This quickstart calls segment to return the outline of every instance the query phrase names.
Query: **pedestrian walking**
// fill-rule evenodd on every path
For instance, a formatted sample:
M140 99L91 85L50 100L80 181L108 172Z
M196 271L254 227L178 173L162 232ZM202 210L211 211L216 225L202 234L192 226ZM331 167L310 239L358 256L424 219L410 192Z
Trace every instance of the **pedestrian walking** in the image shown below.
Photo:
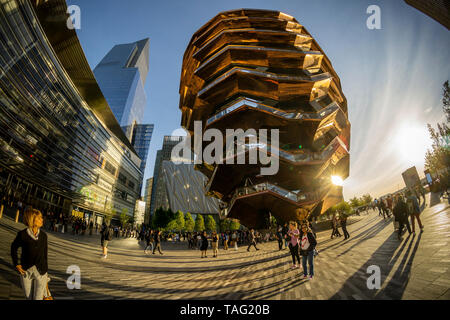
M350 238L350 234L348 232L346 227L347 221L347 216L344 214L343 213L340 217L340 222L342 230L344 234L344 240L348 240L346 239Z
M206 253L207 255L208 241L207 235L205 230L201 235L200 238L201 238L200 242L201 258L207 258Z
M342 235L339 233L338 226L338 220L336 215L335 214L332 218L331 222L332 228L332 233L331 238L332 240L334 236L340 237Z
M247 249L247 251L250 251L250 247L253 245L257 251L259 250L256 245L256 237L254 229L252 229L250 230L249 239L250 237L249 245Z
M14 240L11 245L11 256L13 264L20 275L21 285L26 299L31 300L43 300L49 294L48 287L49 278L48 275L48 249L47 234L40 229L43 225L43 217L40 211L28 206L24 212L23 221L27 228L18 232ZM18 257L18 249L21 248L20 263ZM32 286L34 289L32 294Z
M279 251L283 249L283 233L282 231L283 229L281 225L277 227L279 228L278 229L276 235L276 236L278 243Z
M107 258L108 246L109 242L112 240L113 236L113 232L111 228L104 222L103 221L101 232L101 244L103 252L102 254L102 258L105 259Z
M400 195L398 195L396 201L393 214L396 220L399 221L398 238L399 240L403 240L402 235L403 228L406 224L406 226L410 235L412 232L409 224L408 217L408 211L406 203L403 201L403 197Z
M235 248L236 252L238 249L238 242L237 233L235 230L231 236L231 242L232 242L231 246Z
M89 224L89 236L91 236L93 231L93 221L91 220Z
M286 249L288 246L288 238L287 234L289 230L288 225L289 224L285 223L282 229L282 233L284 241L284 248Z
M226 233L225 231L223 242L223 248L224 250L228 250L228 241L230 241L230 233L228 230Z
M416 196L411 193L413 192L408 191L407 194L407 200L406 200L408 212L411 218L411 221L412 231L415 235L415 220L417 220L419 227L422 233L424 228L424 227L421 221L420 216L420 209L418 200Z
M294 269L298 267L300 269L299 245L299 240L300 232L297 227L297 223L293 221L292 220L289 224L289 229L288 233L289 241L289 247L292 258L293 264L291 268ZM298 262L298 266L296 264L296 258Z
M303 269L304 279L308 279L308 275L307 264L309 265L309 279L313 279L314 275L314 255L315 249L317 242L313 234L309 228L307 224L302 224L300 235L300 254L302 257L302 263Z
M152 253L155 254L156 249L158 249L158 253L159 251L160 255L163 255L163 252L161 250L161 231L159 230L154 232L154 247Z
M214 231L212 234L212 239L211 243L213 252L213 257L217 257L218 253L218 243L219 239L217 233Z
M148 248L151 247L150 251L153 251L153 234L152 230L148 230L148 231L145 238L146 242L146 246L144 250L144 253L147 254L148 252Z

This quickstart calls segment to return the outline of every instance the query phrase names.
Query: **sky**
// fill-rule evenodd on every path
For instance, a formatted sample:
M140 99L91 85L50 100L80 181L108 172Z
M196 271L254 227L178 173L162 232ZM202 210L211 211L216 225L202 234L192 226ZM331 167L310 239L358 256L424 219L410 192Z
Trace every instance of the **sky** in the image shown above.
M221 11L243 8L278 10L292 16L310 32L328 56L340 78L343 91L348 101L348 112L351 125L350 160L350 175L344 182L344 199L369 193L375 198L405 186L400 173L414 165L423 178L425 152L431 145L426 125L445 121L442 109L442 84L450 78L450 35L447 29L434 20L400 0L371 1L361 0L229 0L225 1L207 0L174 1L130 0L126 2L117 0L67 0L68 5L77 4L81 11L81 29L76 31L92 70L115 44L132 42L150 37L149 71L145 87L147 102L143 123L151 123L155 125L143 180L152 176L157 150L161 149L164 135L170 135L180 127L181 115L179 108L179 84L183 54L193 33ZM378 5L381 11L381 29L368 30L366 22L370 15L366 12L369 5Z

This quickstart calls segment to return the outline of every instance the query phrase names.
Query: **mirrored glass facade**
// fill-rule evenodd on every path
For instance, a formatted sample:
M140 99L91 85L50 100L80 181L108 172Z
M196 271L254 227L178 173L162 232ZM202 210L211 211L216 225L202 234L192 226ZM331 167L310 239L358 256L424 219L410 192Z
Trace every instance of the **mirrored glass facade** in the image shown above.
M66 27L67 14L65 1L35 2L28 1L2 0L0 4L0 183L2 197L32 205L42 210L50 210L70 215L73 209L84 211L89 219L95 215L116 217L122 212L133 215L142 173L139 168L142 162L121 131L96 83L74 31ZM70 67L75 60L77 68ZM118 176L126 178L119 181Z

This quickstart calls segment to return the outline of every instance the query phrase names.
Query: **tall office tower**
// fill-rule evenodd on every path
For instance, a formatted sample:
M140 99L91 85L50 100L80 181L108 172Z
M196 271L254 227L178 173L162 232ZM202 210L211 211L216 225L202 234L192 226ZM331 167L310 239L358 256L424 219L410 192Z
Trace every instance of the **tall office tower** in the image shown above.
M94 69L94 73L98 83L116 118L128 138L137 152L142 161L140 169L144 175L150 142L153 129L153 124L140 124L143 118L146 104L146 98L144 87L149 68L149 39L147 38L136 42L125 44L121 44L114 46Z
M150 220L150 210L151 198L153 183L153 177L146 180L145 190L144 194L145 208L144 222L145 224L149 224Z
M175 146L180 143L183 142L184 138L183 136L164 136L163 144L162 149L157 151L154 169L153 178L153 183L151 199L150 210L150 215L152 215L156 209L155 204L157 199L161 194L161 192L158 192L157 186L161 169L162 162L166 160L170 161L175 159L172 158L172 151ZM188 162L192 162L192 155L183 155L182 153L181 158L183 159L177 159L175 160L180 160L185 163Z
M448 29L450 29L450 0L405 0L406 3L429 16L444 26Z
M196 167L208 177L206 192L220 199L227 204L226 213L228 217L240 219L242 224L249 227L266 228L272 214L278 221L301 220L323 213L331 206L343 200L342 189L338 184L349 175L350 124L348 120L347 101L342 91L339 78L326 55L307 30L292 17L279 11L240 9L220 13L199 29L192 37L184 54L180 85L180 108L182 112L181 124L195 138L194 121L200 122L203 130L214 129L219 130L224 138L223 146L227 146L228 129L244 131L243 139L252 141L258 132L264 143L234 143L239 153L224 151L225 156L214 163L203 162ZM277 159L279 170L273 175L260 174L263 166L260 155L258 163L252 164L249 155L268 153ZM270 130L279 130L279 141L269 141ZM268 131L267 137L261 136L260 128ZM236 164L241 158L245 154L245 164ZM203 143L202 151L209 147Z

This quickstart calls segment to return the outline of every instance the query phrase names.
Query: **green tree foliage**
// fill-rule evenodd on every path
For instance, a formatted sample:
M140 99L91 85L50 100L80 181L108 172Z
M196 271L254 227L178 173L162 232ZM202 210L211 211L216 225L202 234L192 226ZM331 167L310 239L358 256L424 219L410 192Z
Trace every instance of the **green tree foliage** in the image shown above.
M239 220L235 219L232 219L230 225L230 230L232 231L239 230L240 226L240 224Z
M189 232L193 232L194 230L195 223L193 219L191 214L188 211L185 215L184 219L185 219L184 229Z
M338 204L337 204L335 209L337 213L342 214L343 214L347 215L351 213L351 208L350 204L345 201L343 201Z
M371 194L366 194L362 196L360 200L364 206L365 205L366 205L371 203L373 199L372 198L370 195Z
M432 142L432 147L426 151L425 158L425 168L430 170L433 173L443 173L448 172L450 165L450 128L447 126L450 121L450 88L449 83L447 80L443 86L443 110L446 117L447 123L437 123L437 129L435 129L429 124L427 124L428 129Z
M205 225L206 230L209 231L216 231L216 223L214 219L211 215L207 215Z
M277 226L277 219L273 216L271 216L271 221L270 225L271 223L271 228L276 228Z
M171 222L175 217L173 212L169 209L170 210L165 210L161 207L155 211L152 222L154 228L157 229L166 229L168 226L169 222Z
M362 205L362 203L357 197L354 197L349 200L350 207L351 206L353 208L360 207L358 206Z
M185 229L185 223L184 216L183 212L179 211L177 211L175 220L176 222L176 228L175 230L180 232Z
M120 215L120 220L122 227L126 227L125 226L129 220L130 217L125 213L123 211Z
M230 229L230 223L231 223L230 219L224 219L220 221L219 226L221 232L229 231Z
M194 231L195 230L197 232L201 232L205 230L204 220L201 214L197 214L195 221Z

